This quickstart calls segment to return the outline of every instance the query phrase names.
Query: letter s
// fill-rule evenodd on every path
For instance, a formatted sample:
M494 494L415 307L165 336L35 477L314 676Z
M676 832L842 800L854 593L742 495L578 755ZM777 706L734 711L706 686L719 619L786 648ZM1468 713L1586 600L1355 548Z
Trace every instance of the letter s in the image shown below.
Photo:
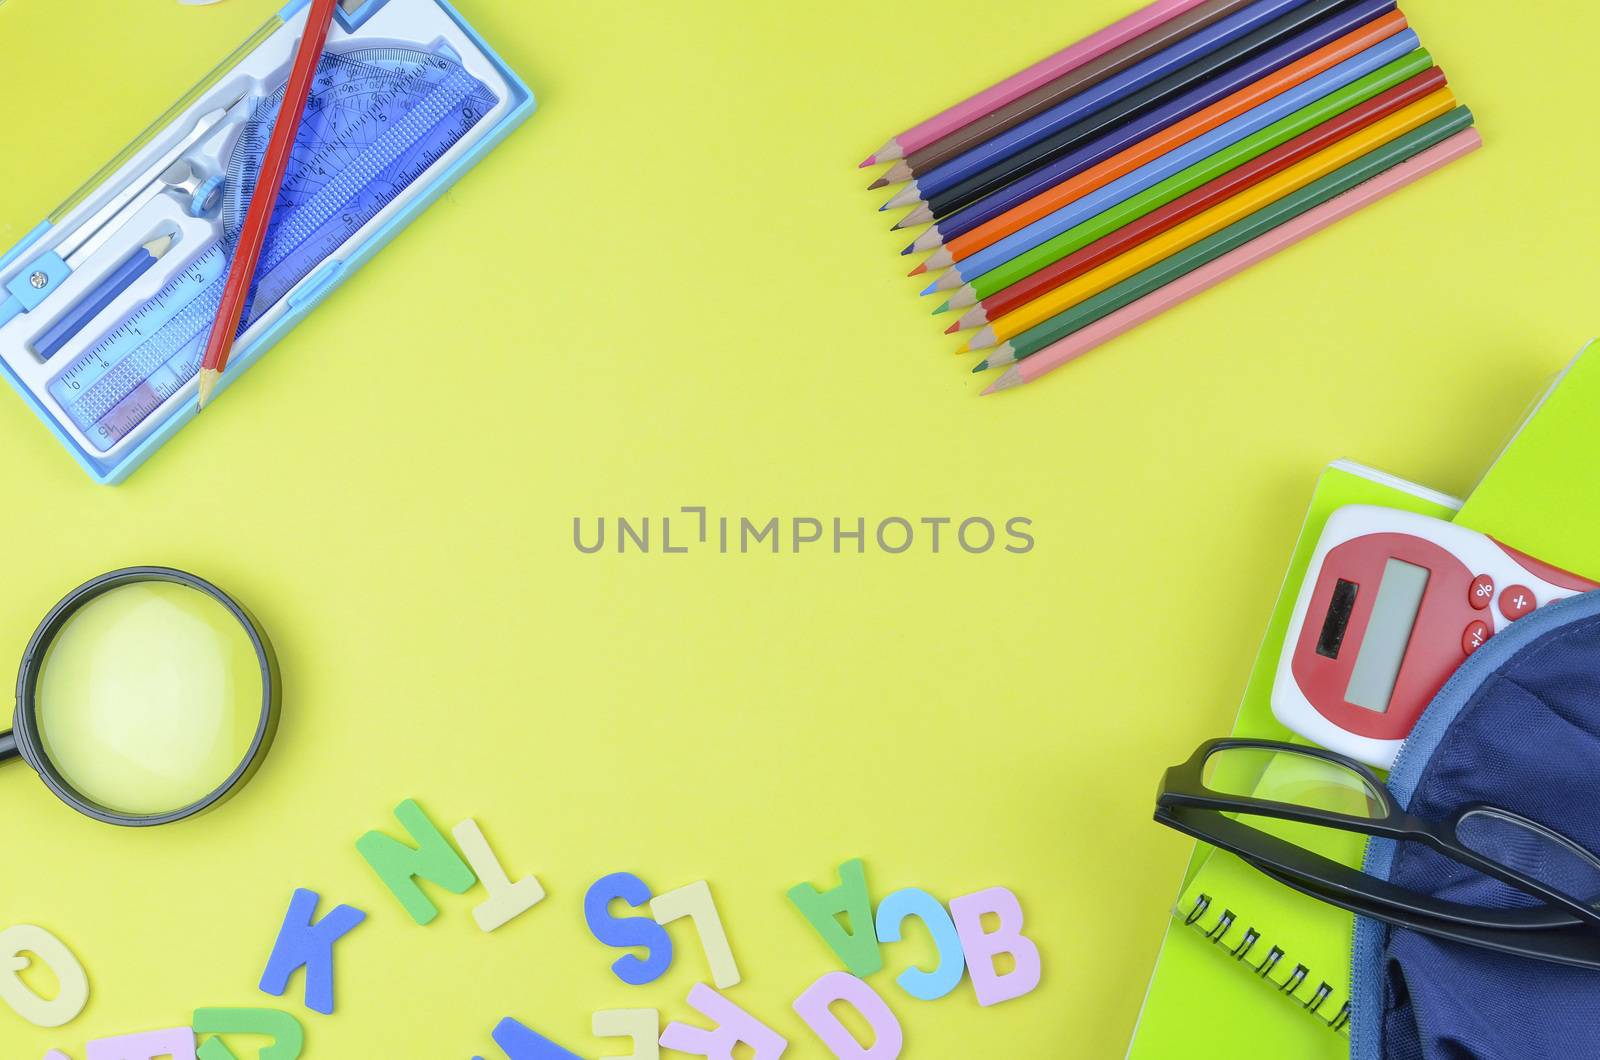
M1034 548L1034 539L1032 535L1019 528L1031 526L1031 519L1027 517L1012 517L1006 521L1006 528L1008 535L1023 543L1020 547L1008 544L1005 551L1016 554L1026 554Z
M625 871L606 875L592 885L585 896L584 913L589 929L596 939L606 945L617 948L645 947L650 955L646 960L632 954L624 955L612 964L612 971L624 982L631 985L646 985L665 974L673 961L673 948L670 934L647 913L639 917L613 917L609 911L610 902L619 898L634 907L646 906L653 896L649 887L637 876Z

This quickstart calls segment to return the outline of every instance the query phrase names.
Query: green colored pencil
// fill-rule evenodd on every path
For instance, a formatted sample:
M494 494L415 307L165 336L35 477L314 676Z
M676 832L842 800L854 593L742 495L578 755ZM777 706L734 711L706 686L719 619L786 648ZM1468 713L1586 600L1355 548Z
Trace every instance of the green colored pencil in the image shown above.
M972 279L951 302L952 306L974 304L1260 155L1430 68L1434 64L1426 49L1418 49L1196 163L1161 182L1021 254L1002 265Z
M1470 110L1463 105L1347 165L1184 250L994 348L986 359L974 368L974 372L1021 360L1247 243L1286 222L1350 190L1472 125L1473 117Z

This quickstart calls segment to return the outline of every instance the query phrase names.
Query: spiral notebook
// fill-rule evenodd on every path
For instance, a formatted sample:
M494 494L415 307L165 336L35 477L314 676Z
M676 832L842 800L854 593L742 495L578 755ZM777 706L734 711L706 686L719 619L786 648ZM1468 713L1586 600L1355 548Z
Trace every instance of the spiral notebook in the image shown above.
M1213 850L1183 892L1173 913L1198 932L1215 948L1217 956L1230 961L1334 1031L1348 1034L1352 926L1352 917L1342 910L1315 902L1267 878L1229 852ZM1251 824L1345 864L1359 864L1365 836L1331 829L1301 826L1259 818ZM1304 768L1302 764L1279 758L1268 770ZM1267 785L1282 791L1281 777Z

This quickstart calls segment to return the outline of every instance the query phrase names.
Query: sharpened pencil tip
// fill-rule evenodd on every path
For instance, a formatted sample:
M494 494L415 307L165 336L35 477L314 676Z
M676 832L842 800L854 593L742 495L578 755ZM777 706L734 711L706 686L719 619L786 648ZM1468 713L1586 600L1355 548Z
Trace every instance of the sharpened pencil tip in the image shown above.
M912 244L908 244L900 253L903 257L909 255L915 252L916 246L914 241Z
M916 182L911 182L884 204L886 209L894 209L913 206L922 204Z
M949 310L950 306L948 301L936 308L933 312L934 315L939 315Z
M220 374L216 369L202 368L199 374L197 402L197 411L203 410L209 402Z
M868 168L878 163L877 160L876 154L869 156L864 160L858 164L858 168Z
M868 190L876 190L886 186L890 183L886 178L880 177L868 185Z
M915 268L908 273L909 276L915 276L924 274L927 270L927 266L926 263L919 263Z
M1028 381L1023 377L1019 366L1011 365L982 393L985 395L1019 386Z
M958 332L961 328L961 322L958 320L947 328L944 333L948 335Z
M920 295L925 296L934 293L938 290L938 280L935 280L920 292Z
M973 367L972 372L976 374L986 370L990 367L987 358Z

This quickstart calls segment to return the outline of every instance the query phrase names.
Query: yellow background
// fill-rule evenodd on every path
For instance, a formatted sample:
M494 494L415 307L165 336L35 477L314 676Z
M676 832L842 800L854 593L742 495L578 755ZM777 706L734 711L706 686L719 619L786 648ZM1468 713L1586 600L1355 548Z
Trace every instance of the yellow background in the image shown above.
M75 815L15 763L0 774L6 817L0 921L46 925L82 955L95 991L86 1014L58 1032L35 1030L0 1008L0 1053L27 1058L95 1036L184 1023L195 1006L272 1003L254 989L293 886L371 913L338 948L338 1012L306 1019L309 1058L497 1056L487 1031L510 1013L587 1056L606 1050L587 1030L594 1009L650 1005L677 1019L704 963L685 923L671 975L643 989L620 984L580 915L583 890L605 872L633 870L658 890L709 879L746 979L731 995L790 1036L796 1058L824 1053L788 1006L833 960L782 894L862 855L876 896L914 884L946 897L1001 883L1017 890L1045 959L1045 982L1032 996L984 1011L966 985L941 1002L915 1003L890 982L926 941L895 945L876 984L904 1021L908 1056L1115 1056L1127 1041L1190 844L1148 820L1160 770L1230 723L1317 469L1347 455L1448 491L1465 492L1539 385L1594 330L1595 132L1586 99L1600 8L1543 3L1516 17L1489 0L1412 0L1407 13L1481 123L1487 149L1033 386L989 399L928 314L856 162L891 133L1125 13L1130 0L985 4L940 0L908 4L461 0L463 13L537 89L540 112L120 488L94 487L19 399L0 399L4 650L18 653L48 606L81 579L124 564L168 563L209 576L253 606L279 645L287 689L281 738L259 779L221 812L164 830L117 831ZM12 0L0 6L0 245L9 246L270 13L276 0L187 8L166 0ZM1031 516L1038 544L1031 554L578 555L572 517L661 515L695 503L730 516ZM413 926L352 849L411 795L443 826L475 815L512 873L537 872L547 901L492 936L477 932L467 898L445 896L435 925Z

